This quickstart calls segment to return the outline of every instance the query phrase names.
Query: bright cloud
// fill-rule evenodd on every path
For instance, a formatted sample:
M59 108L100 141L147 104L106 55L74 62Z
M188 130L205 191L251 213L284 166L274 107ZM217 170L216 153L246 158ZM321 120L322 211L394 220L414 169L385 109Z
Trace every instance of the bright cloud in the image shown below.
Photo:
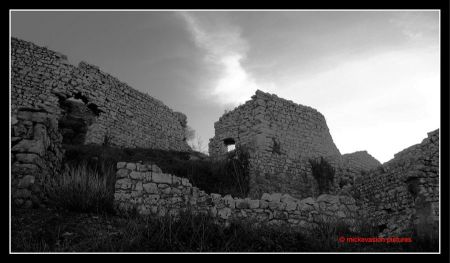
M438 128L440 121L439 58L437 50L429 49L411 49L407 50L387 52L344 62L331 70L319 73L309 78L305 78L300 80L290 77L283 80L283 88L279 93L282 97L290 98L299 103L314 107L324 114L334 141L342 153L347 153L359 150L366 150L375 157L382 162L388 161L396 153L411 145L418 143L426 137L426 133Z
M330 64L335 66L326 70L312 69L313 74L306 75L293 65L282 70L286 72L268 80L264 76L252 75L242 66L242 62L246 57L250 47L249 43L242 37L240 28L226 23L214 23L209 19L201 20L201 16L194 13L181 12L179 14L184 20L197 46L205 50L205 60L219 67L219 76L213 87L206 92L209 98L213 98L221 105L236 105L249 99L257 89L273 93L301 104L316 108L326 116L328 126L335 143L343 154L361 150L366 150L381 162L389 161L394 154L426 138L426 133L438 128L440 123L439 86L439 51L435 45L430 46L424 45L381 51L368 52L361 56L351 58L342 53L337 53L329 57ZM418 14L401 15L390 21L400 28L402 33L410 37L411 41L421 41L425 39L423 32L428 32L430 21L429 17ZM418 17L423 22L420 28L412 26L411 16Z
M193 13L184 12L180 12L179 15L186 23L198 47L203 48L206 52L205 58L209 64L210 62L220 67L219 77L214 86L208 95L213 97L218 102L223 105L228 105L235 106L248 100L255 92L258 89L269 91L274 89L274 84L262 84L257 82L243 67L241 62L246 56L249 46L247 42L242 37L239 27L233 26L228 24L214 25L201 23L199 19L197 19Z

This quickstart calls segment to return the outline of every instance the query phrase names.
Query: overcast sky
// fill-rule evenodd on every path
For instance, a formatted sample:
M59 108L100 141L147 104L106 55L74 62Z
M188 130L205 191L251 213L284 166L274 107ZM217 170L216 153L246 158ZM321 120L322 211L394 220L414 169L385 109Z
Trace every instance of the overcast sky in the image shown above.
M66 54L72 63L84 61L95 65L136 89L163 101L168 106L187 115L189 124L201 138L205 150L209 140L214 134L214 124L224 112L248 100L259 89L316 109L324 114L334 142L343 154L365 149L381 162L388 161L396 153L423 140L427 133L440 127L440 78L439 11L199 11L103 12L97 11L85 12L36 12L13 11L11 15L11 35Z

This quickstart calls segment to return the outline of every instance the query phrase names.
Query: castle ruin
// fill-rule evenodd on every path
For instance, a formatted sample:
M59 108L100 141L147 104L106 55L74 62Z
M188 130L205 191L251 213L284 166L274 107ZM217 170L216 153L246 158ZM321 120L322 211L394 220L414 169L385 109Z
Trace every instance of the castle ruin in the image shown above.
M301 105L258 90L252 98L244 104L225 114L214 124L215 130L215 135L209 142L209 155L214 158L221 158L226 154L228 145L234 144L238 147L243 147L249 151L251 163L250 180L250 196L258 197L265 192L285 192L299 198L315 195L317 190L317 186L310 169L309 160L323 157L336 166L338 175L335 184L339 185L341 181L353 171L356 175L362 170L368 170L381 164L377 160L364 151L351 154L341 155L331 136L324 116L316 110L310 107ZM344 184L353 183L353 176ZM341 168L345 168L346 174L342 173Z
M233 214L244 216L249 214L267 221L282 220L297 225L316 222L310 208L319 209L323 205L329 213L340 215L340 206L351 205L351 214L358 212L379 226L384 235L404 233L413 229L421 233L436 233L439 217L439 130L432 131L422 142L396 154L394 159L382 165L365 151L341 155L331 136L324 116L315 109L295 103L258 90L249 101L224 115L214 124L215 136L209 141L209 153L211 158L221 158L234 146L248 150L250 154L250 191L248 199L239 199L208 194L194 187L186 180L162 173L157 167L141 167L137 164L120 163L117 167L121 176L116 185L116 199L126 206L133 202L137 192L151 199L140 207L147 213L158 204L163 208L169 199L179 206L193 200L203 200L201 207L224 219ZM22 40L11 37L11 192L14 205L28 207L39 204L42 194L38 180L46 174L58 174L63 154L62 144L108 144L120 147L137 147L190 152L185 135L187 119L183 113L175 112L159 101L146 94L137 91L96 67L82 62L77 67L70 64L64 55ZM335 172L330 193L325 194L318 192L318 183L313 174L310 160L323 158L334 167ZM207 198L214 201L204 203Z

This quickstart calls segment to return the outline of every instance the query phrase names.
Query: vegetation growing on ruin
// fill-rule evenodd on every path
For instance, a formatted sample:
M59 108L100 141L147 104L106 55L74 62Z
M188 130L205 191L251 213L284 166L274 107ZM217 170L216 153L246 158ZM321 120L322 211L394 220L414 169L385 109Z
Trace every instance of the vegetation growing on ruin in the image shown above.
M115 179L115 170L112 162L103 161L94 165L88 165L88 162L82 162L77 165L66 165L61 174L54 176L45 178L42 185L49 204L53 206L60 207L77 212L113 212L113 202Z
M334 180L335 170L332 165L327 162L322 156L319 161L314 159L310 159L309 162L311 166L313 176L317 182L318 186L318 191L319 191L318 195L330 193L332 189L333 184Z
M107 146L93 145L64 145L66 152L63 162L71 166L84 165L98 172L108 178L115 178L114 175L105 174L105 171L115 170L116 162L135 162L152 163L157 165L161 168L163 172L175 175L179 177L188 178L193 185L209 193L218 193L222 195L230 194L234 197L246 197L249 190L249 174L248 176L249 154L244 148L238 148L234 151L229 152L224 159L218 160L213 160L206 157L199 153L191 153L150 149L130 148L121 149ZM197 158L190 158L195 155Z

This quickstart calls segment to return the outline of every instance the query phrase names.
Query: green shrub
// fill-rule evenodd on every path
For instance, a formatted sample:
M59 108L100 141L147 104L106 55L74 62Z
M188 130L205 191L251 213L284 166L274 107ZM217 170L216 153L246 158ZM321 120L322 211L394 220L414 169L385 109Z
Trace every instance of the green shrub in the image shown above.
M66 165L61 174L45 178L43 182L44 191L49 203L55 206L73 211L84 212L109 212L113 211L113 199L115 179L115 172L111 170L109 165L105 164L99 164L103 169L101 173L97 170L90 167L87 162L76 165Z
M314 177L318 184L318 187L319 195L322 194L330 193L332 189L333 184L334 180L335 170L322 156L319 161L312 159L309 160L310 165L311 165L313 177Z
M193 162L191 164L193 169L189 172L187 177L189 178L193 185L209 193L218 193L223 195L230 194L235 197L246 197L249 191L249 153L243 148L238 147L233 151L228 153L223 160L210 160L205 163Z

